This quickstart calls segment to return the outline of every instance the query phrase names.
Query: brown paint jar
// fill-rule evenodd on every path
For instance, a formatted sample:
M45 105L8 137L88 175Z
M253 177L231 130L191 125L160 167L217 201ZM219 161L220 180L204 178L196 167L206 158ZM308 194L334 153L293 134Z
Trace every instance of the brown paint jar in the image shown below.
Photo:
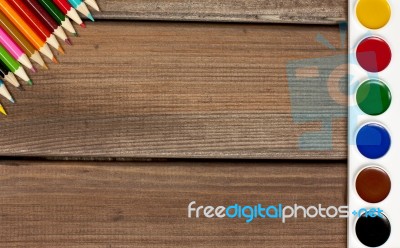
M378 203L384 200L389 195L391 188L391 181L389 176L387 172L381 168L376 166L372 166L362 169L357 176L356 181L356 189L359 196L365 201L371 203Z

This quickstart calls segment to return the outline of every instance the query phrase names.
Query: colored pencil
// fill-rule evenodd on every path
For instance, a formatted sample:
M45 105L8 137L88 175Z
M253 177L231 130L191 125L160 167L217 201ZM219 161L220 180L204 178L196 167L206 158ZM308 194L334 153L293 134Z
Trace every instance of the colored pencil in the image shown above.
M65 29L76 36L77 36L77 34L70 21L61 11L51 0L30 0L33 2L40 3L41 6L52 16L55 21Z
M31 59L43 67L47 69L47 66L43 60L39 53L20 31L12 24L4 14L0 11L0 25L13 39L23 50L30 58Z
M0 82L0 95L1 95L10 101L10 102L15 103L14 99L13 98L6 87L3 81L1 79Z
M0 111L3 115L7 116L7 114L3 106L0 104Z
M4 63L0 60L0 75L3 79L11 84L21 90L23 90L22 86L19 83L15 76Z
M26 82L31 85L32 83L22 66L19 63L19 62L14 59L7 51L4 47L0 45L0 59L10 70L12 72Z
M88 9L85 3L81 0L68 0L69 2L74 8L87 17L92 21L94 21L94 19L92 15Z
M75 22L82 27L85 28L86 26L83 22L76 10L69 4L68 0L53 0L53 1L61 11Z
M25 66L34 72L36 72L36 70L31 63L29 59L19 46L7 33L1 26L0 28L0 44L4 46L11 55L23 65Z
M100 11L99 7L96 1L97 0L85 0L85 3L93 8L97 11Z
M24 0L24 3L30 8L33 13L35 13L37 18L41 20L44 25L55 35L66 42L66 43L70 45L72 44L70 40L65 33L62 27L58 25L56 21L47 12L36 0Z
M34 46L34 47L54 62L57 63L57 61L45 41L40 38L29 26L22 18L12 7L8 2L9 1L2 0L4 1L0 1L0 9L8 18L24 35Z
M22 18L32 29L40 38L63 54L64 54L64 50L62 48L54 35L53 35L51 30L49 30L35 14L23 1L19 0L8 0L9 3L14 9Z

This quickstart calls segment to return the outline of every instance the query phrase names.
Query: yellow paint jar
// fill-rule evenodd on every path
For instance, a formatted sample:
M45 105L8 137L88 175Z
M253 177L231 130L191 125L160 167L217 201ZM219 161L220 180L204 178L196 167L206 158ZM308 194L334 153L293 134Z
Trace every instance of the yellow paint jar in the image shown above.
M372 29L378 29L383 27L389 22L391 15L391 8L389 2L386 0L360 0L356 7L356 13L357 17L361 24L367 28Z

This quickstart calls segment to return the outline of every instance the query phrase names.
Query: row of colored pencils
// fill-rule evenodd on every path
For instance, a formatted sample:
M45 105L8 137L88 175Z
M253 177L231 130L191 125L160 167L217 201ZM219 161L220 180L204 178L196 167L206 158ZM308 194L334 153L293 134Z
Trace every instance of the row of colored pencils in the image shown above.
M43 55L55 63L59 63L49 46L57 50L59 53L64 54L64 51L57 38L69 45L73 44L64 31L64 29L77 37L77 34L70 20L72 20L84 28L86 27L78 12L90 19L94 21L93 17L89 10L88 5L98 11L100 10L95 0L0 0L0 95L6 98L13 103L15 102L4 83L7 82L23 91L23 88L16 78L19 78L32 86L32 81L24 69L24 66L33 72L37 71L30 61L36 62L43 68L48 69L48 68L41 55ZM5 115L7 114L3 106L0 103L0 112Z

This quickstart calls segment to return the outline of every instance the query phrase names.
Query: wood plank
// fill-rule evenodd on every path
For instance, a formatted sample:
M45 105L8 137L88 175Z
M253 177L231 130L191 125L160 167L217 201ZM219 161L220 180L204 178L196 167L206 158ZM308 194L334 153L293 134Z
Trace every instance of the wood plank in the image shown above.
M346 49L341 47L338 27L300 26L266 26L252 25L104 22L88 25L87 30L81 30L81 38L73 38L74 47L66 47L67 56L59 56L60 65L50 65L51 69L31 76L36 85L23 92L10 88L18 103L13 106L3 101L10 115L1 119L2 134L0 138L1 156L54 156L170 158L303 158L346 159L346 93L340 93L340 83L346 86ZM324 35L337 50L330 49L316 41L317 35Z
M339 206L346 203L346 165L342 163L304 163L280 162L240 163L236 162L214 163L179 162L171 163L102 163L1 161L0 166L0 247L38 247L42 248L53 247L161 247L269 247L273 248L306 247L335 248L346 247L346 219L292 219L283 224L277 219L258 219L247 225L243 219L188 219L187 214L187 205L194 200L199 204L218 206L238 203L243 205L268 204L301 204L307 206L319 204Z
M347 1L341 0L337 1L323 0L304 0L300 1L292 0L268 1L250 0L238 0L234 1L226 0L194 0L190 2L183 0L97 0L103 12L93 12L96 18L101 19L120 19L143 20L191 21L234 22L273 23L292 23L296 24L300 23L309 24L333 24L347 20Z

